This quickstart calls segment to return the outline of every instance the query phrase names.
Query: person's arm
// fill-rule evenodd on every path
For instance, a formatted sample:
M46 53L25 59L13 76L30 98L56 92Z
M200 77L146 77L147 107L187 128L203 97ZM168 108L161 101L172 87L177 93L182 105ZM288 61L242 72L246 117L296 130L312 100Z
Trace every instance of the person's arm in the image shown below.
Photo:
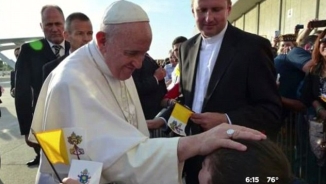
M318 100L314 100L312 103L312 105L316 112L316 114L320 119L325 120L326 120L326 112L325 108Z
M273 62L273 59L270 47L271 47L269 41L264 39L259 39L257 44L248 57L247 67L248 71L247 81L248 99L249 103L245 106L229 112L226 112L233 124L241 125L260 130L265 130L271 132L276 131L279 127L281 123L281 117L282 107L280 95L279 95L275 80L276 80L276 73Z
M314 86L314 80L319 80L315 78L315 76L311 73L309 73L305 76L302 87L300 91L301 96L300 94L299 100L307 107L310 107L315 99L314 91L317 90L313 88L320 88L316 86Z
M159 87L159 80L160 82L163 78L164 80L165 73L161 70L165 70L160 67L156 68L156 73L160 73L159 74L151 73L150 72L154 66L150 61L144 61L142 68L135 70L132 75L139 95L144 95L152 93L156 91Z
M108 169L104 169L102 173L113 181L119 181L119 177L125 176L128 172L135 172L134 177L138 174L137 182L145 181L149 184L151 180L156 183L167 183L180 181L182 167L185 160L197 155L207 155L215 150L223 147L224 148L235 149L241 151L245 151L247 147L233 140L239 139L260 140L267 137L258 131L241 126L222 124L206 132L192 136L178 138L160 139L149 139L142 144L138 145L133 149L129 151L125 154ZM65 178L63 181L64 184L75 184L72 179ZM145 173L140 164L142 160L146 160L145 169ZM129 168L133 164L137 164L137 169L142 172L136 172L134 168ZM119 171L114 171L113 167L120 167ZM226 131L234 131L234 133L228 135ZM137 178L131 178L123 181L130 181ZM150 147L145 145L150 143ZM176 165L178 165L178 169L176 171ZM161 147L160 151L156 150Z
M309 71L314 64L313 60L312 59L310 60L306 63L305 64L302 68L302 71L306 73L306 74L310 72Z
M12 91L13 87L14 89L15 83L15 71L11 71L10 74L10 85L11 83L10 91Z
M126 183L131 183L132 179L138 178L138 183L177 183L181 178L183 165L184 161L197 155L207 155L215 150L223 147L243 151L247 150L245 146L235 141L237 139L261 140L267 137L258 131L241 126L222 124L206 132L192 136L177 138L170 138L148 139L125 154L108 169L104 169L103 172L107 178L114 179L110 181L119 181L119 176L123 176L126 173L134 173L130 179L123 181ZM232 135L228 135L227 132L231 129L235 131ZM137 169L142 172L135 172L136 167L128 167L130 166L134 166L137 165Z
M49 69L50 65L48 65L52 62L45 64L42 68L42 81L44 82L51 71L49 71Z
M259 131L244 127L235 125L230 125L224 123L209 130L203 133L192 136L182 137L180 138L178 146L178 158L179 162L183 162L189 158L198 155L207 155L214 151L214 150L218 149L222 147L231 149L235 149L241 151L245 151L247 147L233 140L240 139L261 140L267 137ZM227 130L234 129L234 133L231 137L227 135Z
M312 20L308 22L305 29L298 35L296 41L298 44L299 45L301 45L305 38L307 38L313 30L315 28L311 27L311 22L315 21L317 20Z
M292 111L301 112L307 109L306 108L306 107L301 101L288 98L284 97L281 97L283 106L288 109Z
M32 52L28 43L21 46L21 51L16 63L16 69L15 96L15 103L18 121L19 121L21 134L25 135L29 134L29 130L32 120L33 109L32 108L32 103L31 78L32 77L31 70L31 65L32 61L30 60Z

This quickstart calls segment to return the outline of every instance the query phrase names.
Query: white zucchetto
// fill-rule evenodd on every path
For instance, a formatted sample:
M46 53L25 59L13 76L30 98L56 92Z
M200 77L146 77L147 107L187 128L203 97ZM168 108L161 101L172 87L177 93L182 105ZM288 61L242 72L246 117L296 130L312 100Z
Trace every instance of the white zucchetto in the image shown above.
M119 0L114 2L107 8L103 17L103 24L105 25L114 24L118 24L136 22L149 22L149 19L145 11L138 5L134 3L124 0Z

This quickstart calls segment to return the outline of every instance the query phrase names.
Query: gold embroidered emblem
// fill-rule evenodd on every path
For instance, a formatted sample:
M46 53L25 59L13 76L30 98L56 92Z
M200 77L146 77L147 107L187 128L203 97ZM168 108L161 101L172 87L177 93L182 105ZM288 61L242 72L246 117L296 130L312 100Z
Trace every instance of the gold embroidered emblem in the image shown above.
M83 148L79 148L78 145L79 144L82 142L82 136L76 135L73 131L71 135L71 136L68 137L68 143L72 145L73 145L73 147L69 149L70 153L70 154L78 156L77 157L79 161L80 159L79 155L83 155L84 154L84 150Z

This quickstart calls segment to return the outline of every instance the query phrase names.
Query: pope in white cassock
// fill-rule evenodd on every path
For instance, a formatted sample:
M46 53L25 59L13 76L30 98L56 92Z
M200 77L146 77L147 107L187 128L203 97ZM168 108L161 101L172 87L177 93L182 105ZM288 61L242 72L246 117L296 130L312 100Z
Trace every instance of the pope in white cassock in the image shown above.
M86 130L86 145L84 158L103 163L101 183L106 183L116 181L127 184L174 184L181 183L181 173L184 161L192 156L207 154L222 146L245 151L246 147L230 139L244 138L258 140L266 137L257 131L238 126L224 124L202 134L181 138L149 139L149 134L138 96L131 74L136 68L140 68L145 54L149 49L152 39L152 35L148 17L144 10L136 4L123 0L119 0L110 5L104 15L100 31L96 35L96 40L84 46L73 53L60 64L48 77L44 83L38 100L31 128L36 132L67 127L78 127ZM43 155L35 183L56 183L53 178L53 172L46 159ZM56 168L60 175L67 176L70 167L56 164ZM226 134L231 128L235 134ZM35 141L32 135L30 140Z

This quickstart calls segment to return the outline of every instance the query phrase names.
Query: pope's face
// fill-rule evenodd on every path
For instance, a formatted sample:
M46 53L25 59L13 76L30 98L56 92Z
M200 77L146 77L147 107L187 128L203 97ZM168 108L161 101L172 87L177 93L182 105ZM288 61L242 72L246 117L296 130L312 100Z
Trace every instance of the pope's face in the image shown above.
M198 178L200 184L212 184L211 174L209 166L209 158L206 157L202 164L202 168L199 173Z
M193 15L194 15L197 27L201 34L205 37L211 37L216 35L220 33L226 25L227 23L227 19L230 13L231 9L231 4L228 3L228 0L193 0L193 4L192 11Z
M123 80L130 78L134 70L141 68L144 57L150 46L152 38L151 28L148 22L138 22L136 23L131 23L116 25L117 27L113 34L106 35L106 41L102 48L99 46L102 54L112 74L116 79Z

